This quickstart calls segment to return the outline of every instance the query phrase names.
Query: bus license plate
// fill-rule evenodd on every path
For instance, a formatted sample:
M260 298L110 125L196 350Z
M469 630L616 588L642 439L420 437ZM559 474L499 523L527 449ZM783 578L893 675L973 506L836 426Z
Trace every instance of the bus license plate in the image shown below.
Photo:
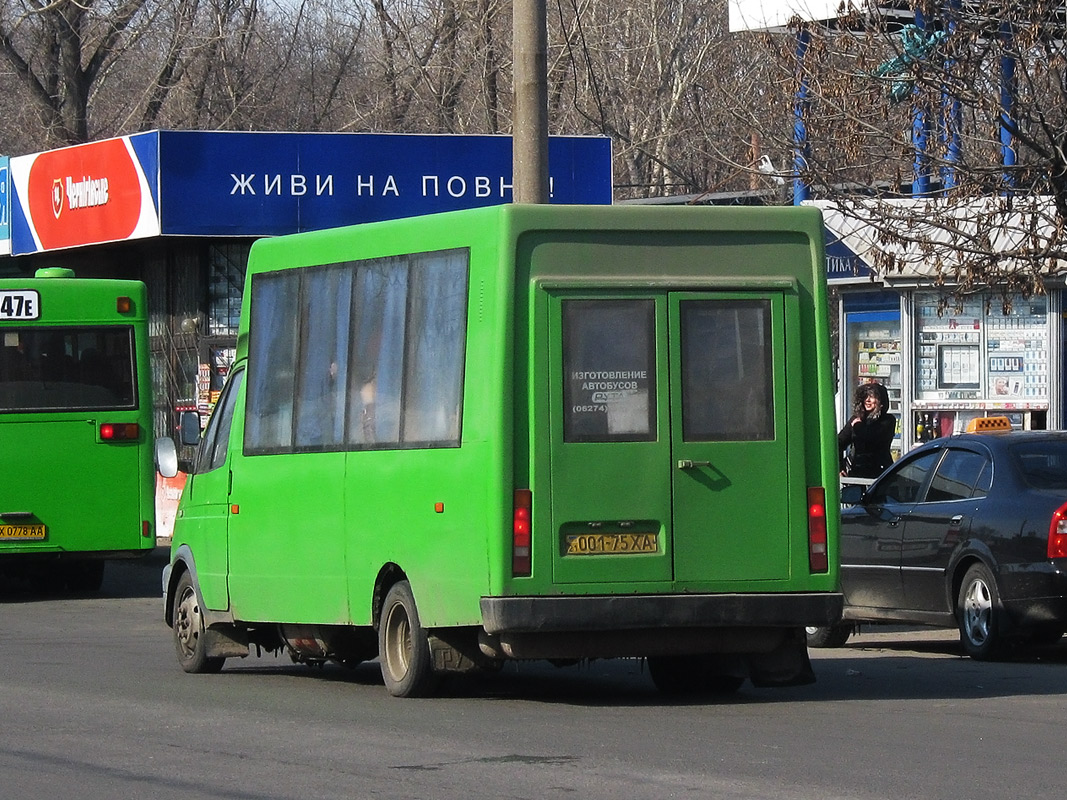
M2 524L0 527L0 540L43 540L46 536L46 526L43 524Z
M595 555L645 553L654 553L658 551L657 537L656 533L600 533L596 534L572 534L566 536L566 555Z

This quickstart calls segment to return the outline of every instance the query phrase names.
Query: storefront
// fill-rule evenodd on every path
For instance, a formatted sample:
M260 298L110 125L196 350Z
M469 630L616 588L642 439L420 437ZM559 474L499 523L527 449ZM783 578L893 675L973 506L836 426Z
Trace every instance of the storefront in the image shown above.
M864 237L853 218L845 224L824 209L828 247L828 282L837 301L834 309L838 322L838 412L841 425L849 416L855 387L874 380L884 384L889 392L892 412L898 417L898 436L894 443L895 458L923 441L962 432L973 418L1006 414L1019 429L1065 429L1064 335L1062 278L1045 286L1045 294L1012 298L1009 306L997 291L978 292L961 300L953 296L950 287L937 287L935 276L914 274L878 279L869 265L875 236Z

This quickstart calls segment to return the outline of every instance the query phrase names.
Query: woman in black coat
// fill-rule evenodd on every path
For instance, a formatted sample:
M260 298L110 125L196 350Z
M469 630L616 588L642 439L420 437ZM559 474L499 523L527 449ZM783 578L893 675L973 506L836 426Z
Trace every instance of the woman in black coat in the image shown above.
M890 447L895 435L896 417L888 411L889 400L887 391L881 383L868 383L860 386L856 390L852 417L838 434L839 452L843 452L851 445L853 449L850 468L843 468L841 473L853 477L876 478L893 462Z

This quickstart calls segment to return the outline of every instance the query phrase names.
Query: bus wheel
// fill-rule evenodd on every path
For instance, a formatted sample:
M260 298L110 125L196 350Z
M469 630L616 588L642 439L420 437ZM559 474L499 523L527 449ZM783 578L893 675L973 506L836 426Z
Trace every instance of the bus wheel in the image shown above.
M438 677L433 670L428 638L420 623L410 584L406 581L400 581L391 587L385 598L379 624L379 656L384 683L390 694L397 697L423 697L432 694L437 685Z
M204 638L204 623L194 583L190 573L184 572L179 579L173 599L172 613L174 642L178 661L182 669L188 673L218 673L224 664L224 657L207 657Z
M744 677L730 673L730 666L714 656L706 655L692 655L688 656L650 656L647 660L650 675L654 684L661 693L673 696L710 695L726 695L737 691L744 682Z

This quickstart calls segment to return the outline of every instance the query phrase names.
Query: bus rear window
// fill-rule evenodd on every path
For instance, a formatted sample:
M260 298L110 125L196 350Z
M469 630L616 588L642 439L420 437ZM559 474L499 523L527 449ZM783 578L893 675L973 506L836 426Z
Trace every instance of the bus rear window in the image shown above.
M656 436L654 321L655 307L650 299L624 300L568 300L563 303L564 405L564 441L571 442L653 441Z
M0 332L0 412L131 409L136 407L136 385L133 355L132 327L124 326L50 328L39 327L5 328Z

